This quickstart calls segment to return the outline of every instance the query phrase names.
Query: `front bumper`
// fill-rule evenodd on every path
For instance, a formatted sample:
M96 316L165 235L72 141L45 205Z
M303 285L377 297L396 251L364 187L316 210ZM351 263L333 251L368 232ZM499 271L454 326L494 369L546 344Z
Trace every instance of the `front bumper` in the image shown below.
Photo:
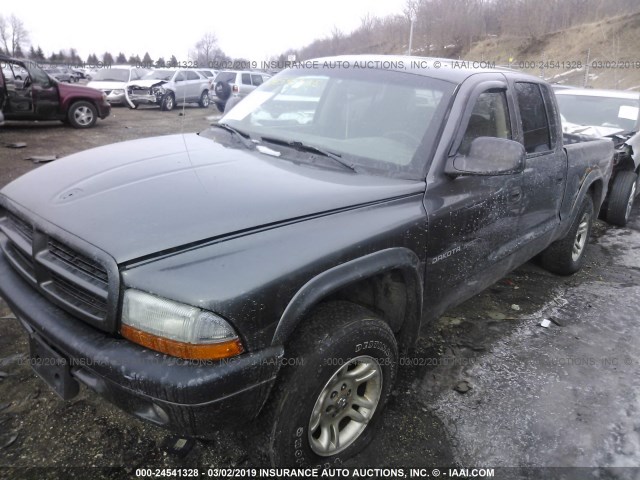
M145 349L124 339L113 337L83 323L47 301L15 272L0 251L0 293L33 339L43 342L67 360L73 377L125 411L143 419L186 435L208 437L219 427L248 420L257 415L267 397L275 379L283 352L282 347L272 347L253 353L249 353L224 361L188 362Z
M106 101L99 101L101 102L97 102L98 116L100 119L104 119L110 115L111 111L111 105Z
M103 91L107 96L107 101L111 104L125 104L126 98L125 100L125 95L124 90L118 90L118 91L123 93L113 93L117 90L103 90Z

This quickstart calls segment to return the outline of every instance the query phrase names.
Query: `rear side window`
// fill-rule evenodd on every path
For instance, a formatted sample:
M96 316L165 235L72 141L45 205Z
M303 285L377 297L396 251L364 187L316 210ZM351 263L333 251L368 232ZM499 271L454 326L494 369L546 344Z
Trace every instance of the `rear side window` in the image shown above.
M469 152L470 144L475 138L482 137L491 137L511 139L512 135L506 96L504 91L487 91L479 95L473 109L462 141L458 152L465 155Z
M251 76L253 85L256 86L258 86L262 84L263 83L263 79L261 75L256 74L252 74Z
M247 85L251 85L251 75L247 73L243 73L241 76L241 78L242 84Z
M520 113L523 133L524 137L524 146L527 153L535 153L551 150L551 145L550 132L547 114L544 102L539 85L535 83L517 82L515 86Z
M215 82L222 82L231 83L235 81L236 77L236 73L234 72L221 72L215 77Z

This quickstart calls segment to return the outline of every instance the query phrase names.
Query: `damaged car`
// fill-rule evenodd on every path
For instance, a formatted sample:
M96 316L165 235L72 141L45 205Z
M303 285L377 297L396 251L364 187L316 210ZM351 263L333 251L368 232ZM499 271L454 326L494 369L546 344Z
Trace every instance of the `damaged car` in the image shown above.
M599 89L567 89L555 92L561 115L564 134L584 135L612 139L615 147L614 168L609 187L609 194L605 200L601 212L601 217L613 225L625 226L628 222L635 199L639 190L640 154L640 94L636 92Z
M99 69L92 77L90 82L86 85L99 90L105 93L108 102L113 105L126 105L125 94L126 87L129 82L138 80L144 77L150 71L147 69L123 65L116 65Z
M162 111L171 111L177 103L197 103L203 108L209 108L209 79L202 74L194 70L184 69L164 69L151 72L141 79L129 82L125 90L125 96L127 103L131 108L136 109L140 104L160 106Z
M76 128L89 128L95 125L98 118L103 119L110 115L111 107L103 92L85 86L62 83L50 76L33 61L11 58L0 55L0 62L11 72L15 72L12 76L5 75L5 68L0 75L0 108L6 120L21 120L36 121L59 120ZM23 72L24 78L18 78L17 72Z

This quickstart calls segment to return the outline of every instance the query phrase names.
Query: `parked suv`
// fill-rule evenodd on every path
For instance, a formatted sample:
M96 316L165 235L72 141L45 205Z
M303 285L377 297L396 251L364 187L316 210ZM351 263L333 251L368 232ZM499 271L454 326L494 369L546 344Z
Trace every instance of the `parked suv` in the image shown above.
M222 71L216 76L214 84L214 96L213 101L220 111L223 112L229 98L234 97L243 98L267 80L271 76L260 72L244 71Z
M151 71L142 79L133 81L127 84L125 93L127 102L130 107L135 109L141 104L159 105L161 109L169 111L173 109L177 102L184 103L197 103L204 108L209 107L209 81L205 76L197 71L188 69L164 69Z
M6 120L60 120L77 128L87 128L95 125L97 118L105 119L110 113L112 108L107 101L105 94L95 89L84 86L60 83L31 61L14 59L0 55L0 62L4 65L10 66L10 70L14 72L24 72L25 78L20 79L16 76L7 77L3 68L0 78L0 106Z
M126 84L131 81L138 80L144 77L150 71L147 69L123 65L102 68L98 70L87 85L90 87L100 90L106 94L107 100L110 104L126 104L125 93Z

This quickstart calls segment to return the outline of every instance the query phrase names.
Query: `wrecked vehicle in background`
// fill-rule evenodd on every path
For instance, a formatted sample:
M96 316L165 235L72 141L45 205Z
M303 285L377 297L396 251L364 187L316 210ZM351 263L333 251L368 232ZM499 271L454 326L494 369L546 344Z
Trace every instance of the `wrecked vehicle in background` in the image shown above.
M209 79L197 71L189 69L164 69L152 71L142 78L128 83L125 90L125 97L128 105L135 110L140 104L160 106L161 110L168 111L172 110L177 103L197 103L204 108L209 107Z
M602 207L601 216L609 223L620 226L627 224L635 198L640 190L640 94L636 92L598 89L565 89L555 92L560 110L564 133L609 138L613 140L615 147L614 170L609 187L609 193Z
M88 128L94 126L98 118L104 119L111 113L111 107L106 100L106 96L100 91L84 86L61 83L51 77L34 62L27 60L14 59L0 55L0 63L9 66L11 71L24 71L26 75L25 79L9 78L4 75L5 68L0 75L0 106L6 120L60 120L71 125L76 128Z
M120 65L101 68L93 75L91 80L87 86L100 90L106 94L107 101L111 104L126 105L125 92L126 86L128 82L141 79L150 71L147 69L125 65Z

